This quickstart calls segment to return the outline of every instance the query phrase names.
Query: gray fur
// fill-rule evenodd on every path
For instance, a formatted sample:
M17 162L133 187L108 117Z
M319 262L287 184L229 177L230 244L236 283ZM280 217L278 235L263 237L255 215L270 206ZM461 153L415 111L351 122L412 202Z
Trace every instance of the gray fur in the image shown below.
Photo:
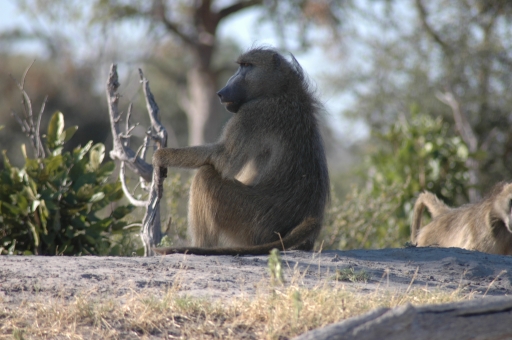
M312 92L300 66L294 58L291 63L274 49L256 48L241 55L238 60L240 68L219 93L221 100L234 115L228 122L219 141L213 144L177 149L163 149L156 152L153 159L154 166L199 168L192 182L189 209L189 227L194 247L250 247L278 241L300 225L307 229L307 233L293 232L301 236L300 242L288 248L311 250L320 230L329 193L329 180L323 144L318 125L318 116L321 106ZM161 253L186 252L193 253L192 248L169 249L155 249ZM264 248L259 247L258 253L269 252ZM312 223L304 223L305 219Z

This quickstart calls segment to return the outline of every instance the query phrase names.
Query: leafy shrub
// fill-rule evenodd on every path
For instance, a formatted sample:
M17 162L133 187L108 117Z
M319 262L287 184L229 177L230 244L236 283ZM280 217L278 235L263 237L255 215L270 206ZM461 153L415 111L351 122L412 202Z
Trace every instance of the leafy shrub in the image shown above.
M340 200L333 191L331 195L331 203L327 212L323 230L317 242L322 242L322 249L340 249L345 250L349 249L395 247L401 246L405 240L400 237L399 228L400 223L397 219L398 213L403 196L403 187L395 184L377 194L368 188L360 189L354 186L344 199Z
M187 173L176 172L174 173L169 172L168 177L164 183L164 191L165 203L161 205L162 215L168 216L163 224L165 229L165 233L159 245L163 247L180 246L187 242L188 234L187 236L188 222L187 214L188 206L188 198L192 177Z
M367 184L363 189L353 188L342 202L334 195L328 212L322 238L324 249L336 248L341 249L395 247L403 245L410 237L410 222L415 199L422 190L432 191L450 205L467 199L468 170L466 164L469 155L467 147L460 137L452 136L447 125L439 118L435 119L428 115L420 113L413 109L409 120L401 119L391 126L389 132L382 134L376 134L374 143L376 150L369 156L363 176Z
M106 148L100 143L93 145L91 141L83 147L77 147L71 152L63 152L64 143L68 141L78 128L74 126L64 130L64 119L62 113L56 112L49 122L46 140L47 156L39 158L28 158L24 144L21 148L25 159L25 166L20 169L11 165L4 150L4 168L0 170L0 254L39 254L43 255L106 254L112 246L109 236L113 234L121 234L126 223L120 219L133 210L134 206L118 206L105 217L99 217L101 210L124 197L120 182L108 183L107 179L116 167L112 161L102 164Z

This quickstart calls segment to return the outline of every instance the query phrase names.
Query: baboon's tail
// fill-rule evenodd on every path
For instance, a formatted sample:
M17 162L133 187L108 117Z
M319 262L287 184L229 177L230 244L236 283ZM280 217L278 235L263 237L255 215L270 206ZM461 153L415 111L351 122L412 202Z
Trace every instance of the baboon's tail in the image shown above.
M239 255L266 255L274 248L287 250L300 245L305 242L320 228L318 220L314 218L307 218L281 240L261 245L235 248L200 248L196 247L166 248L152 248L156 253L161 255L179 253L201 255L230 255L234 256Z
M413 213L411 228L411 243L415 244L418 233L421 227L421 224L424 207L426 207L431 215L432 219L436 218L438 216L451 210L452 209L438 199L436 195L430 192L426 191L419 195L414 206Z

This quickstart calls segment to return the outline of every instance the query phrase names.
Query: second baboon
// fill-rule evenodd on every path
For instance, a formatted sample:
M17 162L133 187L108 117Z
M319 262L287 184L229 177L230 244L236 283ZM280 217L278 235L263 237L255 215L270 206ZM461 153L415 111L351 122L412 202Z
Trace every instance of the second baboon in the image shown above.
M469 204L456 208L450 208L438 199L434 194L427 192L420 194L414 206L413 219L411 226L411 242L421 246L457 247L489 253L508 255L512 255L512 229L511 225L512 211L512 184L498 183L481 202L474 204ZM421 228L421 220L424 206L428 209L432 217L432 222Z
M239 69L228 81L226 86L218 92L219 99L233 115L227 124L218 143L176 149L168 148L158 150L153 157L153 166L166 167L199 168L191 185L189 207L189 231L193 247L154 249L158 254L185 253L209 255L224 254L266 254L273 248L311 250L320 230L329 193L329 180L323 144L318 125L318 115L322 108L310 88L302 69L293 56L290 61L274 50L266 48L255 48L241 55L238 59Z

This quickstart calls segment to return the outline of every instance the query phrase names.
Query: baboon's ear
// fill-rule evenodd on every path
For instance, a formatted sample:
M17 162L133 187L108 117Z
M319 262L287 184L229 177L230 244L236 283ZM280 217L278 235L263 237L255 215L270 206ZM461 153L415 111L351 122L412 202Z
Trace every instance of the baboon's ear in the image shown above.
M296 59L294 55L290 53L291 58L291 62L294 68L296 73L299 77L301 79L305 78L304 77L304 74L302 66L299 63Z

